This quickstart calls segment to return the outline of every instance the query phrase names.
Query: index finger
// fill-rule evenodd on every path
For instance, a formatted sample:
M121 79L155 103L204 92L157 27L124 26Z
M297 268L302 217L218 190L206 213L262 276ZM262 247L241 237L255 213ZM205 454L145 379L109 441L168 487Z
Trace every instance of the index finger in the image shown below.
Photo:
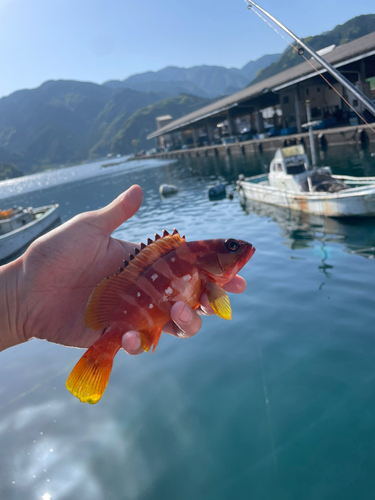
M236 275L232 280L225 285L223 287L224 290L231 293L241 293L245 291L246 287L246 283L245 279L238 275Z

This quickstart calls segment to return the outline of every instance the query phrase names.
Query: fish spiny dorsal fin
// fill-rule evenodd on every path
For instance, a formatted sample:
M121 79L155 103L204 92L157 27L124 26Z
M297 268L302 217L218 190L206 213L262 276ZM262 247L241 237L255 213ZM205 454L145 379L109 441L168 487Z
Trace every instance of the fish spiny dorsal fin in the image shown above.
M161 238L159 234L155 233L155 241L159 240Z
M163 230L163 235L162 236L164 237L169 236L168 230L167 232L164 228Z
M87 326L93 330L98 330L107 327L111 322L114 313L120 306L124 298L136 282L155 261L184 244L185 240L177 232L158 238L154 241L148 239L148 244L137 253L129 256L129 261L124 261L124 270L119 274L110 277L106 277L93 291L88 301L85 316L85 322Z
M140 252L141 251L137 248L135 248L134 253L135 256L139 254Z
M176 228L173 228L173 231L172 236L176 235L180 235L179 234Z
M140 244L141 251L142 250L145 248L146 248L146 246L142 241Z

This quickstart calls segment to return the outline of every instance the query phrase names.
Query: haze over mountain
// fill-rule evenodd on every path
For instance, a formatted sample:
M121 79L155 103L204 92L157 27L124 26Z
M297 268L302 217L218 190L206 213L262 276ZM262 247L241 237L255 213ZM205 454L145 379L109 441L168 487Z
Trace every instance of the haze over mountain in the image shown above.
M229 94L242 89L254 78L259 70L271 64L279 59L280 54L263 55L259 60L249 62L242 69L206 65L189 68L182 68L171 66L155 72L151 71L133 75L122 81L114 80L103 83L113 89L124 88L130 88L147 92L152 91L169 96L185 93L193 94L198 96L211 98Z
M121 129L128 130L129 134L137 129L136 137L126 138L122 133L118 149L125 153L132 152L131 139L138 138L143 147L147 147L144 137L155 128L155 121L150 122L150 118L155 112L146 108L160 101L160 109L168 109L163 114L172 112L175 119L212 101L212 96L221 97L220 90L226 87L231 93L248 84L252 68L264 67L271 60L277 59L275 55L262 57L259 61L252 61L242 69L207 66L188 68L166 68L157 72L148 72L130 77L123 82L111 81L102 85L86 82L64 80L48 81L35 89L21 90L0 99L0 162L12 163L27 173L67 163L79 162L88 158L102 157L113 150L114 140ZM134 113L145 108L147 109L136 116L134 123L137 124L141 116L145 116L145 122L142 126L130 125L126 122ZM182 94L186 95L175 101L169 99Z
M279 59L277 54L266 55L256 61L252 61L240 69L215 66L196 66L192 68L167 67L159 71L134 75L122 81L108 81L101 85L92 83L64 80L48 81L35 89L18 91L0 100L0 163L7 164L7 172L13 172L8 164L13 164L25 173L29 173L64 164L71 164L91 158L102 157L111 152L125 154L132 153L131 141L136 138L139 142L139 149L151 148L154 144L146 141L146 136L155 129L155 117L170 113L175 119L210 103L225 94L233 93L247 85L251 80L258 81L301 62L288 48ZM375 13L355 18L329 32L304 40L317 50L332 44L340 45L375 30Z

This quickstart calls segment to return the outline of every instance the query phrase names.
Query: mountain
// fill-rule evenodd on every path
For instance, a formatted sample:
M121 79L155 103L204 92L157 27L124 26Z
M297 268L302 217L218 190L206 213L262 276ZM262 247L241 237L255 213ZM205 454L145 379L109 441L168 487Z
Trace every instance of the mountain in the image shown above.
M18 169L15 165L2 163L0 161L0 181L12 178L19 177L24 175L22 171Z
M161 81L149 80L151 81L139 82L132 82L128 83L117 81L110 81L103 84L114 89L131 89L146 92L155 92L163 98L175 96L184 93L192 94L203 97L208 97L207 92L197 85L192 82L186 81Z
M205 99L234 92L242 88L249 82L250 66L260 67L268 62L267 55L262 61L251 62L241 69L212 66L197 66L193 68L183 68L169 67L156 72L148 72L132 76L123 81L109 81L102 85L86 82L70 81L66 80L48 81L35 89L18 91L0 100L0 161L7 164L11 163L28 173L63 164L78 162L85 159L103 156L111 151L114 139L122 128L128 125L127 120L138 110L169 98L184 94L194 95L204 100L198 102L206 103ZM186 99L180 98L186 105L177 106L176 111L180 117L183 109L189 109ZM155 127L155 122L146 126L152 131Z
M87 141L88 157L101 157L111 151L113 139L122 127L126 120L139 109L155 103L161 99L160 95L153 92L141 92L127 88L119 88L112 96L101 112L97 116L88 134Z
M61 164L78 162L88 158L102 156L110 152L113 139L122 126L124 121L139 109L159 100L163 97L153 93L138 92L130 89L122 89L115 91L108 87L91 83L59 80L46 82L36 89L19 91L0 99L0 162L13 163L27 174Z
M112 95L113 91L109 88L91 83L71 81L48 81L36 89L19 91L0 99L0 152L4 150L9 159L0 153L0 161L12 162L19 166L15 161L14 156L18 154L24 159L22 168L26 167L26 171L39 170L43 164L58 164L63 162L80 160L86 156L87 152L83 146L92 124Z
M256 73L278 59L281 54L275 54L271 55L266 55L255 61L251 61L245 65L242 69L203 65L189 68L182 68L170 66L155 72L151 71L133 75L122 81L116 80L105 82L103 85L112 89L127 88L148 92L153 91L160 94L164 93L170 96L177 95L181 93L187 93L203 97L216 97L240 90L248 84L250 80L256 76Z
M269 54L263 56L255 61L251 61L248 63L240 70L242 75L250 81L254 79L259 71L267 67L280 59L281 54Z
M113 152L117 154L128 154L133 152L132 141L134 138L138 141L137 146L138 150L147 149L153 145L145 138L148 134L155 130L155 118L161 116L169 114L176 119L194 111L213 102L216 99L209 99L191 95L179 95L158 102L152 105L139 110L126 120L123 126L114 139L113 144Z
M360 15L352 19L341 25L337 25L334 29L316 36L310 36L302 40L315 50L319 50L333 44L337 46L347 43L375 31L375 14ZM303 61L294 49L288 47L281 56L278 61L274 62L263 69L260 69L255 79L251 81L249 85L252 85L267 78L301 63Z

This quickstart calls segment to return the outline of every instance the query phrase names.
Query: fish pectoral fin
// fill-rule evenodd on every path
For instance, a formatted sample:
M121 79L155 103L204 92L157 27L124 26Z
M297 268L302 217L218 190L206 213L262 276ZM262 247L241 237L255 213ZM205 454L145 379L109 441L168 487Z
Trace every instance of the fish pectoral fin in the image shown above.
M105 334L101 338L96 341L84 354L73 369L67 380L66 385L67 389L82 402L93 404L97 403L101 398L107 386L113 364L113 360L121 345L119 341L117 344L108 341Z
M208 282L206 288L206 292L211 306L215 313L220 317L227 320L231 320L231 308L229 298L227 294L224 289L220 286L212 282Z
M147 352L149 351L152 346L153 346L152 353L156 352L155 351L161 336L162 331L162 327L158 326L151 330L145 331L140 331L141 341L142 348Z

